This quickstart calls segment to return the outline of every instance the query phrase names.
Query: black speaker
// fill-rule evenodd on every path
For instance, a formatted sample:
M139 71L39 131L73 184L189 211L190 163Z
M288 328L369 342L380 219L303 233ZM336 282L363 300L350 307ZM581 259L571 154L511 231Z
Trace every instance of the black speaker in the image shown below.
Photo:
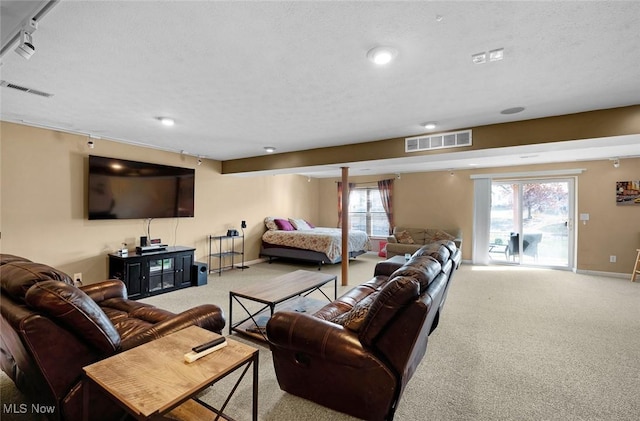
M144 247L147 246L147 237L145 236L141 236L140 239L140 247Z
M191 278L192 286L201 286L207 284L208 271L208 267L207 263L199 262L195 262L192 266Z

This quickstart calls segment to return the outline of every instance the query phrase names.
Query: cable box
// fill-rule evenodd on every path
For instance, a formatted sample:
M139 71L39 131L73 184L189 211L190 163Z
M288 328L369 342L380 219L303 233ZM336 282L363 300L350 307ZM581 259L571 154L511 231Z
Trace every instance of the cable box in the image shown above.
M166 245L162 245L158 244L159 245L140 246L136 247L136 251L141 254L146 253L160 251L166 250Z

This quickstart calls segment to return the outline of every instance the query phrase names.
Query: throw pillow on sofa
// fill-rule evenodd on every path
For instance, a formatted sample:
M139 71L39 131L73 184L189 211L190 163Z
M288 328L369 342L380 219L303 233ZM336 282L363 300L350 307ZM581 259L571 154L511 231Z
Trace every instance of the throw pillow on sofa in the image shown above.
M405 230L395 234L396 240L397 238L398 243L405 244L415 244L414 240L413 239L410 235L408 231Z
M440 230L439 230L434 233L432 240L434 242L444 240L454 240L455 238L456 237L444 231Z
M378 294L378 290L370 294L355 304L352 309L333 318L330 321L334 323L339 324L355 332L359 331L370 309Z

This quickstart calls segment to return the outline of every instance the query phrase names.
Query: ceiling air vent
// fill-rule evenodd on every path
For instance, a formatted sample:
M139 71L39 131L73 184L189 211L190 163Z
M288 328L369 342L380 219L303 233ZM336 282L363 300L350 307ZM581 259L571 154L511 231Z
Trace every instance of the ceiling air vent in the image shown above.
M450 148L468 146L472 146L472 130L461 131L431 135L418 136L409 138L405 138L405 152L413 152L431 150L435 149Z
M32 94L37 95L48 98L53 96L53 94L48 93L34 89L28 88L2 80L0 82L0 86L4 87L9 88L15 89L23 92Z

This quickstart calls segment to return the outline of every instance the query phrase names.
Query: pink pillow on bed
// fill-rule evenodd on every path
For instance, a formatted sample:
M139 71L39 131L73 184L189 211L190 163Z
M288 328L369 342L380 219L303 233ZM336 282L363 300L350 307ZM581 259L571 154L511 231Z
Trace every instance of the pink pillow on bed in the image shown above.
M284 219L275 219L274 221L276 224L279 230L290 231L294 231L295 229L289 221Z

